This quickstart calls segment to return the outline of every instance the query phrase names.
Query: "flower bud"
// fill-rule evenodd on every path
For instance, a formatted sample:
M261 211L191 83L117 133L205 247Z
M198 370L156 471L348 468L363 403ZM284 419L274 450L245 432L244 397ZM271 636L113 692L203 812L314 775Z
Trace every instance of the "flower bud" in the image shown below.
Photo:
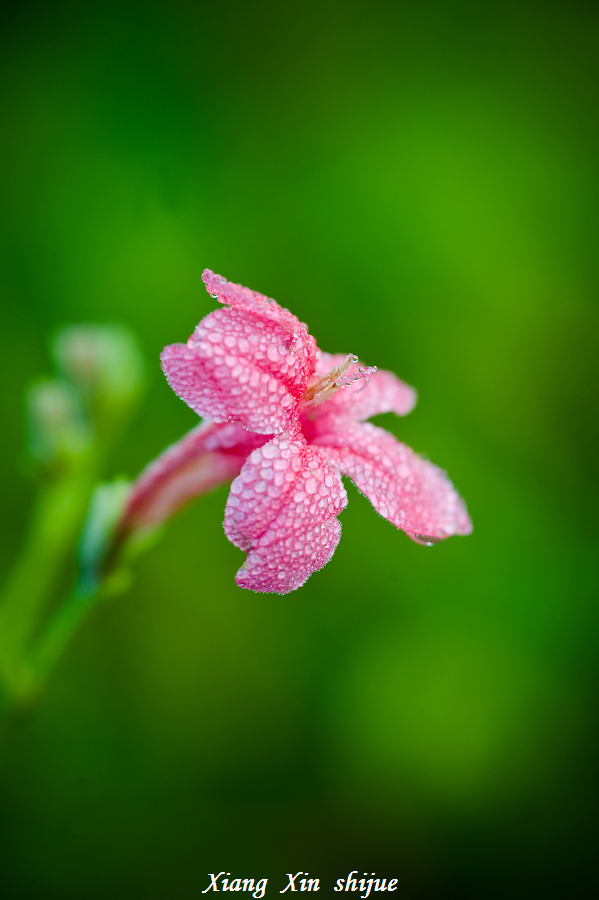
M82 324L65 327L57 334L53 343L54 356L59 369L80 391L93 408L103 424L106 419L121 418L135 401L141 385L143 373L143 360L135 337L125 326L113 324L104 325Z
M40 381L31 387L27 396L27 405L29 432L28 448L30 456L37 462L47 466L63 463L83 454L89 449L91 441L90 431L85 421L76 392L71 385L58 379Z

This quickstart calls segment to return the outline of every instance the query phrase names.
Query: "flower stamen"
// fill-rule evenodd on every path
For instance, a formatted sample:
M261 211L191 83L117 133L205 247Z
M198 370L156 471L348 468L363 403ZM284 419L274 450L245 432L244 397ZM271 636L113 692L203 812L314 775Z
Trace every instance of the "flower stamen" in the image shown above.
M377 367L360 368L354 373L350 372L351 366L358 362L358 357L353 354L348 354L341 363L333 367L326 375L322 376L315 382L307 388L300 402L300 408L305 409L311 407L316 407L332 397L338 390L357 382L364 380L364 384L355 393L359 393L367 387L370 381L370 375L377 371Z

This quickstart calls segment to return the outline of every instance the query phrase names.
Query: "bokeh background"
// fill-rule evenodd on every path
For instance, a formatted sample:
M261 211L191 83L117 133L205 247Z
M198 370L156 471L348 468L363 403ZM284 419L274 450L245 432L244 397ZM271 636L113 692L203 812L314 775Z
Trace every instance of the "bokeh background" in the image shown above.
M213 305L199 277L205 266L276 298L309 324L322 349L358 353L367 363L394 370L419 389L420 403L406 420L380 416L379 423L447 469L469 504L476 532L428 550L409 542L350 487L341 543L331 563L296 593L283 597L245 593L232 580L242 557L221 530L226 488L201 499L171 524L163 541L138 563L132 591L95 611L70 648L36 712L23 722L3 755L0 792L1 896L21 900L196 897L215 871L270 879L266 896L278 896L288 870L318 876L328 897L335 879L354 869L399 878L398 898L588 897L598 888L599 795L596 428L598 339L597 8L582 2L379 0L33 3L22 0L2 13L0 64L1 525L0 576L5 577L21 543L34 492L23 465L23 394L33 378L51 370L46 345L56 326L77 321L124 322L138 334L148 368L146 399L105 473L135 475L149 459L195 424L196 417L168 388L157 363L162 345L185 338Z

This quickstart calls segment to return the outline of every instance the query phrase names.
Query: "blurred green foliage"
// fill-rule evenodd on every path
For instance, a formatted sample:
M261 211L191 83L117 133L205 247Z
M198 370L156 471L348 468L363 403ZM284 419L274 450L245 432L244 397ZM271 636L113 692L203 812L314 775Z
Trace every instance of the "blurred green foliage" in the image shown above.
M309 324L323 350L359 353L364 362L393 370L420 390L419 406L405 421L381 416L380 423L447 469L469 504L476 533L430 549L418 547L388 524L351 488L341 544L330 564L289 597L245 594L232 581L242 557L221 531L225 488L200 500L173 523L163 541L140 562L133 591L98 608L75 641L35 714L21 723L3 749L0 814L2 894L22 900L195 896L208 884L207 871L270 878L267 895L285 886L285 871L304 869L329 885L352 869L400 878L399 898L587 897L597 889L597 541L596 425L598 336L597 9L583 2L343 2L273 3L99 0L85 4L25 2L4 13L1 37L0 270L2 458L0 576L8 574L31 510L32 490L22 460L25 389L49 368L47 338L66 322L124 322L138 337L148 364L148 399L108 464L108 476L131 475L197 420L166 386L157 361L162 346L186 337L213 305L199 277L205 266L276 298Z
M38 379L25 395L28 423L27 460L29 472L38 489L21 550L0 593L0 730L4 729L6 719L35 705L47 680L91 607L107 592L112 595L129 584L124 548L117 530L130 490L130 481L120 478L100 484L109 454L139 402L142 384L143 359L133 334L123 325L79 324L58 330L51 345L61 377Z

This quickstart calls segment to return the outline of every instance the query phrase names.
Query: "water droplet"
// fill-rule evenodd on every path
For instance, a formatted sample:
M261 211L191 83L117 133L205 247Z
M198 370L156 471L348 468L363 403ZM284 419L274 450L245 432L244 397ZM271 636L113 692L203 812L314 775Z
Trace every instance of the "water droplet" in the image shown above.
M433 546L442 541L443 538L420 534L406 532L409 538L419 545L426 546Z
M357 363L358 361L358 357L354 354L353 356L352 354L352 359L353 363Z
M217 299L218 295L215 293L211 293L210 295L213 299Z

